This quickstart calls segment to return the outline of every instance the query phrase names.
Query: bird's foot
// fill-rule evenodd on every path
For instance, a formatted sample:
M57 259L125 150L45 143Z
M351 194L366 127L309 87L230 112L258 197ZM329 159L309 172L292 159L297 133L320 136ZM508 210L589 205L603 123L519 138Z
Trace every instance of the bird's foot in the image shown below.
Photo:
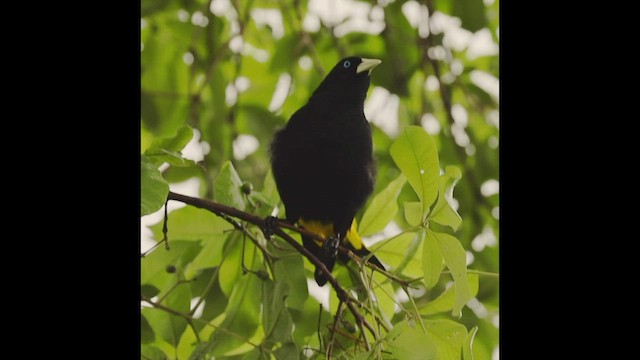
M261 229L263 233L267 239L270 239L271 237L275 232L275 230L277 226L278 218L273 216L267 216L264 221L264 225Z
M323 248L324 258L327 259L335 259L338 253L338 247L340 243L339 239L335 237L331 236L325 240L325 241L322 248Z

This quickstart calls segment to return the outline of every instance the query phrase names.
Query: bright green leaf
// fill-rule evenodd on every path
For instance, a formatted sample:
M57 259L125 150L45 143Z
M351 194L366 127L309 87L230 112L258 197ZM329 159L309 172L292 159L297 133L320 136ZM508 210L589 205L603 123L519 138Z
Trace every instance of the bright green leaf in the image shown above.
M455 286L451 286L440 294L438 297L428 302L425 306L420 309L420 314L425 315L432 315L434 314L448 311L452 309L455 303ZM468 273L467 275L471 296L476 296L478 291L478 274L474 273Z
M191 206L187 206L182 208L175 210L168 214L168 219L167 226L169 239L212 241L219 238L219 235L224 234L234 228L231 224L209 211ZM154 238L158 240L163 238L162 230L163 220L149 228L153 231Z
M465 340L463 350L463 359L466 360L474 360L473 351L472 353L473 346L473 342L476 334L478 330L478 326L476 325L469 331Z
M399 360L434 360L438 359L436 345L429 335L425 334L419 325L410 325L405 320L395 325L392 331L387 335L386 339L389 343L388 348L393 354L392 358Z
M391 281L385 281L388 279L385 275L378 272L373 272L373 279L374 281L372 285L374 293L377 299L377 303L381 313L385 316L387 320L391 321L394 315L395 305L395 292L392 285Z
M438 283L442 269L442 257L438 243L432 232L428 231L425 238L422 251L422 266L424 274L424 278L423 280L427 288L430 289Z
M444 359L459 360L465 340L467 336L467 331L464 325L453 321L444 319L445 320L423 320L429 337L435 344L437 349L437 359Z
M438 187L438 199L429 217L433 221L437 223L451 227L454 231L458 229L462 222L460 215L455 211L451 205L453 198L453 190L456 184L461 177L461 172L459 168L454 166L447 166L444 174L440 176Z
M376 195L362 217L359 226L358 231L361 236L370 236L382 230L395 216L398 210L398 206L396 200L400 192L406 181L406 177L401 173L397 178L389 183L386 188Z
M142 216L150 214L160 209L166 202L169 191L169 185L163 178L161 173L149 158L143 155L141 158L141 207L140 211Z
M422 253L422 245L420 241L416 241L416 232L408 232L377 243L371 246L370 250L383 262L391 266L392 271L396 273L401 273L406 276L412 278L420 278L423 274L420 256L416 255Z
M193 161L183 158L181 152L182 150L192 138L194 133L192 128L187 125L183 125L182 127L178 128L175 135L170 137L164 137L154 138L152 142L146 150L145 155L147 156L157 165L167 162L176 166L192 166L196 164Z
M390 153L395 163L405 176L420 199L423 207L422 218L426 213L426 211L437 197L439 172L439 163L437 151L434 141L421 126L407 126L398 138L395 140L390 149Z
M185 279L190 280L199 274L202 270L218 266L222 260L223 249L225 240L228 234L217 234L211 239L205 242L205 245L192 262L185 268Z
M226 161L223 165L214 183L214 200L222 204L236 208L240 210L245 210L245 204L241 190L242 182L238 174L230 161Z
M276 205L280 202L280 198L275 181L271 168L270 168L265 176L261 193L268 199L268 203Z
M179 359L188 359L190 355L194 352L195 348L198 343L197 338L191 326L187 326L181 337L176 350L178 360Z
M145 154L144 153L149 147L153 141L154 137L152 133L149 131L143 126L141 126L141 139L140 143L141 147L141 154Z
M230 297L233 289L238 283L237 280L241 273L242 253L243 241L245 248L245 264L250 263L253 257L253 251L246 251L255 247L249 240L243 240L241 235L238 233L233 233L227 241L223 251L223 260L220 266L219 273L219 279L220 287L225 296Z
M468 283L466 263L466 253L459 240L452 236L444 233L438 233L428 230L437 241L444 261L451 273L454 281L455 291L455 302L452 311L452 316L461 317L461 310L468 300L472 299L471 291Z
M422 223L423 220L422 215L423 208L421 202L404 202L404 213L406 221L412 226L416 226Z

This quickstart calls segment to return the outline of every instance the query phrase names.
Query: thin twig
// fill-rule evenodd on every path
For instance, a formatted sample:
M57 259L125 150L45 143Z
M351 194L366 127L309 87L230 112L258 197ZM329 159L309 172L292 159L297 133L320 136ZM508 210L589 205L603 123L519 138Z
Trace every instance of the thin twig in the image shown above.
M338 321L339 321L341 316L344 309L344 302L340 301L338 305L332 326L331 332L328 344L327 343L326 355L326 359L329 360L331 359L332 352L333 348L333 344L335 340L335 335Z
M141 300L149 304L153 307L167 312L174 315L184 318L187 322L192 321L198 321L204 324L212 327L217 330L222 331L228 334L238 338L250 345L256 348L260 348L265 350L271 352L270 350L260 346L260 345L254 343L242 336L225 328L215 325L205 320L196 318L166 306L157 302L152 301L149 297L141 296Z

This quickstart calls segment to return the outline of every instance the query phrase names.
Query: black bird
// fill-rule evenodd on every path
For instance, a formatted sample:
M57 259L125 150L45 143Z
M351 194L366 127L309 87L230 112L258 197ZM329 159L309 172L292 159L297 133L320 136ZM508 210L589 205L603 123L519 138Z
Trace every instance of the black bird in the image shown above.
M362 207L373 190L375 179L375 164L373 159L371 130L363 111L365 98L370 82L370 71L382 61L357 57L349 57L339 61L312 94L307 103L295 112L285 126L275 134L270 148L272 169L278 190L285 207L287 221L298 225L323 237L325 242L319 243L303 235L303 245L324 263L331 272L335 262L338 244L343 244L356 254L362 257L370 254L361 241L354 218L357 211ZM319 286L323 286L327 280L323 273L316 267L315 280ZM384 270L384 267L374 255L368 260ZM345 264L349 257L342 254L339 258Z

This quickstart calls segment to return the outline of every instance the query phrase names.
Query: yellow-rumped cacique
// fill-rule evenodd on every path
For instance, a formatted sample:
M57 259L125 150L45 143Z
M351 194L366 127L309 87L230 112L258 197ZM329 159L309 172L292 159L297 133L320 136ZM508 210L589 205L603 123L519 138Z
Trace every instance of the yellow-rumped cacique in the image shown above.
M349 258L343 254L337 255L337 245L341 244L363 258L369 254L357 231L355 217L373 191L376 173L373 156L371 128L364 114L364 102L370 83L370 74L373 68L380 64L381 60L356 57L348 57L339 61L312 94L307 103L295 112L284 127L275 133L270 149L272 169L277 188L285 208L286 220L317 234L326 241L319 243L308 237L302 235L303 245L332 271L337 258L345 264ZM317 284L322 286L328 281L320 269L316 268L314 276ZM368 261L383 269L385 268L375 256L371 256Z

